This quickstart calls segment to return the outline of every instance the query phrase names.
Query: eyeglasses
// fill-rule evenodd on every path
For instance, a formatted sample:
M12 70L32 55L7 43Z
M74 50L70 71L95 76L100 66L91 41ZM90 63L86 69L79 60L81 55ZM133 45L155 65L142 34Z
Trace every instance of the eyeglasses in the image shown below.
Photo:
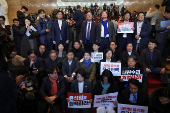
M87 14L87 16L92 16L92 14Z

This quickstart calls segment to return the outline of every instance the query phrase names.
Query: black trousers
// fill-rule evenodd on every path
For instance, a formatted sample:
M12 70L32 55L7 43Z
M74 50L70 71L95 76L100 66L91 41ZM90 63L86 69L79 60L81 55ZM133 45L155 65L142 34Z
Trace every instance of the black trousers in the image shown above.
M91 41L87 40L86 39L86 44L84 44L84 49L89 51L92 52L93 51L92 46L93 44L89 42Z
M79 40L79 36L81 27L81 24L77 24L79 25L76 25L76 40Z

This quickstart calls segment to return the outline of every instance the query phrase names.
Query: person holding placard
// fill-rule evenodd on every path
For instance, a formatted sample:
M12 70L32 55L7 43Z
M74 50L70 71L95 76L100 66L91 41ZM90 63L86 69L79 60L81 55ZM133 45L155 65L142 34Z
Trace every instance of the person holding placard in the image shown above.
M107 49L105 52L105 59L104 57L101 61L100 59L100 62L109 62L107 63L113 62L117 62L115 58L114 60L112 57L112 50L111 49Z
M100 78L101 78L98 82L97 80L94 90L94 95L100 95L109 93L113 93L118 91L118 88L116 82L114 82L113 75L111 71L106 69L107 70L104 70ZM107 107L105 110L105 107L101 107L97 108L97 113L106 113L107 110L107 113L115 113L114 109L111 107Z
M133 78L131 80L130 78L128 82L129 88L130 89L123 90L121 93L121 95L119 99L118 100L119 103L126 104L135 105L144 106L148 106L148 95L144 90L140 89L140 82L137 80Z
M119 49L122 53L123 50L125 50L125 48L128 42L132 42L132 41L134 34L132 33L119 33L118 36L119 34L118 45ZM131 13L127 11L124 13L124 21L122 22L130 22L130 17ZM132 28L133 32L135 29L133 26Z
M81 59L79 64L80 68L83 68L85 70L86 74L86 78L84 79L87 79L93 83L93 85L94 85L96 81L95 77L96 73L96 66L95 62L91 57L90 59L91 53L89 51L85 51L84 56L84 57L85 58Z
M81 68L77 70L76 73L76 78L77 78L76 80L72 82L71 87L71 88L70 92L75 93L91 93L91 98L93 94L93 88L91 82L88 80L86 80L86 73L84 69ZM82 108L82 113L89 113L90 111L90 109L88 108ZM71 113L78 113L80 109L76 108L72 108L71 111ZM71 101L69 99L69 98L66 98L67 102ZM92 98L90 102L91 104L92 100Z

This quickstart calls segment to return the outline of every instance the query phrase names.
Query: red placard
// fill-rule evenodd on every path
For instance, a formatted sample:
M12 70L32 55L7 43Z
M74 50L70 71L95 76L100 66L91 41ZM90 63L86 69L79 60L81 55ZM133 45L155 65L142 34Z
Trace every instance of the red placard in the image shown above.
M130 28L134 27L134 22L120 22L122 23L118 23L118 30L119 28L118 33L133 33L133 30Z

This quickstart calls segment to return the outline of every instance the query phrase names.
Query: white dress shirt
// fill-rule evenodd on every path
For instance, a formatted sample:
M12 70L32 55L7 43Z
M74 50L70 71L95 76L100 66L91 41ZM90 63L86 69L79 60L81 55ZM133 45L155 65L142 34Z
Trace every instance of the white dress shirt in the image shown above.
M80 82L78 82L78 85L79 93L83 93L84 81Z
M63 20L58 20L58 24L61 31L62 21Z
M137 24L137 35L140 35L141 30L143 23L143 21L141 22L138 21ZM140 43L141 36L137 41L137 43Z

